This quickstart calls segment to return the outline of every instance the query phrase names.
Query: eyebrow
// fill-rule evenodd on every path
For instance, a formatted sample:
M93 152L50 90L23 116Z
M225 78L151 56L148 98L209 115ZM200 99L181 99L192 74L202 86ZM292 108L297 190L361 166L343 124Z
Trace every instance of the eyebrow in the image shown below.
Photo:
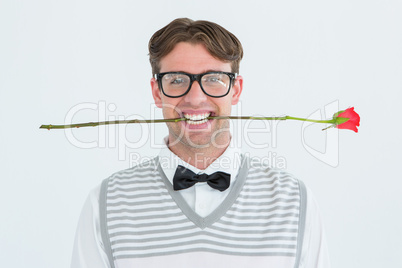
M200 73L194 74L196 73L190 73L185 71L179 70L181 71L174 71L160 72L163 73L176 72L181 73L185 73L194 75L207 73L212 72L227 72L229 71L225 71L213 69L209 69L205 71ZM229 73L231 72L230 70Z

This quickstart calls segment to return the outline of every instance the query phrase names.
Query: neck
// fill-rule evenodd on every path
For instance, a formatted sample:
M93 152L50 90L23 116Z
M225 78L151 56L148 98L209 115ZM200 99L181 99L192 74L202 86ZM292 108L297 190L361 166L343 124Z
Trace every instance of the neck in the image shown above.
M218 147L216 143L209 143L209 144L197 147L188 146L188 145L181 142L171 142L171 138L169 135L169 143L168 145L169 149L181 159L191 165L199 169L204 170L210 165L219 157L223 154L229 145L231 138L229 132L227 137L218 144Z

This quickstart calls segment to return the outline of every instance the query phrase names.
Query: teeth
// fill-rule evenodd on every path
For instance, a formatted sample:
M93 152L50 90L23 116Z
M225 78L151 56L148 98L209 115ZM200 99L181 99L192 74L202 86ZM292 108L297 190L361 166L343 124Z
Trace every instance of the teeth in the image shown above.
M202 124L208 121L207 117L209 117L211 113L205 113L201 114L183 114L186 119L188 119L187 122L187 123L195 125Z
M204 119L202 120L195 121L189 120L187 122L188 124L197 125L202 124L208 121L208 119Z

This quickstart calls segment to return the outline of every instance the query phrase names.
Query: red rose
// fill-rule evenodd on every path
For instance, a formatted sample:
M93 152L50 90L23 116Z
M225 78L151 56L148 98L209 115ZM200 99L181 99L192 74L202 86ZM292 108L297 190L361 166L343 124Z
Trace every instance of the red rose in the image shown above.
M357 126L360 126L360 117L354 110L354 106L343 111L337 112L339 113L334 114L334 119L336 123L336 127L339 129L349 129L358 132Z

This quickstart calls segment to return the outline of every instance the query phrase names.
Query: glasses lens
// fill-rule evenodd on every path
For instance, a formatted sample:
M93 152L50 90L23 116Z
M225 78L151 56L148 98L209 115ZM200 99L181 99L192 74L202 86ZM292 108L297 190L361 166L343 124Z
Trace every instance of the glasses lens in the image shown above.
M165 74L162 78L162 87L165 94L169 96L179 96L185 93L187 90L189 86L190 82L190 77L184 74L177 74L171 73L173 74Z
M216 96L218 97L227 94L230 84L230 78L227 74L221 73L209 73L211 74L206 74L202 76L201 83L203 88L206 93L212 96Z

